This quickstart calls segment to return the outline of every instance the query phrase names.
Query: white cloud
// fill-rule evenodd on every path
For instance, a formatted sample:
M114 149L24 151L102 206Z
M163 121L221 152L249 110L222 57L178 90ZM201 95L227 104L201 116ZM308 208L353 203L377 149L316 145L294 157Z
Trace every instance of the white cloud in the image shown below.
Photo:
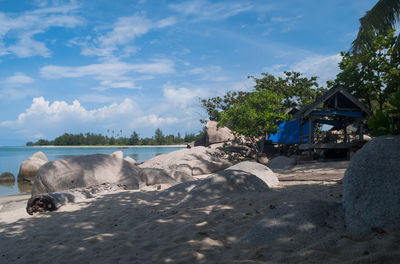
M139 49L128 44L136 39L136 38L146 34L151 30L157 28L162 28L174 25L178 22L175 17L168 17L154 22L142 15L135 15L127 17L120 17L112 27L112 30L106 33L102 34L96 38L88 38L83 41L72 41L71 43L82 47L81 55L88 55L104 57L112 57L116 55L120 55L126 57L138 51ZM119 52L122 54L115 54Z
M189 74L194 75L198 75L200 76L200 80L221 81L226 81L229 79L225 76L223 76L218 73L223 69L220 68L222 67L210 65L212 66L197 67L192 69L188 71Z
M192 106L196 99L197 99L202 96L205 92L199 89L190 89L183 87L179 87L179 88L169 83L168 83L163 86L163 93L164 97L168 102L169 105L173 105L183 109L188 107L186 106Z
M154 126L154 127L158 127L163 125L172 124L179 122L179 119L175 117L169 117L165 118L157 116L157 115L152 114L150 115L149 115L139 118L138 122L145 124L150 124Z
M214 3L210 2L206 0L191 0L193 1L188 1L177 4L170 5L170 8L186 16L192 17L196 20L209 20L214 21L226 19L230 17L235 16L241 13L249 10L253 7L250 3L236 2Z
M316 79L321 86L326 86L326 81L335 79L340 70L337 64L342 60L340 54L336 54L332 55L316 55L308 56L297 62L290 65L280 64L273 65L272 67L267 67L262 70L265 72L277 76L284 77L283 71L294 71L302 73L307 77L316 76L320 78Z
M174 62L168 59L154 59L144 63L128 63L117 60L111 60L96 64L92 64L84 66L71 67L67 66L59 66L53 65L45 66L40 69L40 75L47 79L72 78L88 77L88 76L100 81L100 86L96 88L99 90L103 90L111 88L129 88L127 89L139 88L134 84L135 80L143 80L153 78L149 75L167 74L174 73ZM135 74L142 75L135 79L131 76Z
M27 138L32 138L38 135L48 138L58 136L66 132L74 133L104 131L109 128L114 129L121 129L125 131L130 131L133 129L150 127L154 128L158 126L179 122L179 119L175 117L161 116L151 113L144 115L142 110L130 99L126 98L120 103L114 103L95 109L89 110L82 106L78 100L73 101L71 105L64 101L55 101L51 103L42 97L38 97L33 99L31 106L18 116L16 120L0 122L0 126L6 127L13 130Z
M318 80L319 84L324 86L326 85L326 81L335 79L340 70L338 64L342 58L339 53L332 55L317 55L308 57L301 61L291 66L291 69L302 73L307 76L319 76Z
M282 24L282 32L288 32L292 30L298 24L300 19L304 17L301 15L297 15L299 16L289 17L272 17L270 22Z
M19 72L17 72L13 74L15 75L9 77L5 79L5 83L13 85L24 84L28 84L34 82L34 79L28 76L23 73Z
M9 13L0 12L0 55L13 54L19 57L24 58L34 56L50 57L51 53L44 43L34 39L35 35L42 33L51 28L58 27L72 28L75 27L83 22L81 18L72 13L79 7L73 0L69 4L58 4L48 7L44 7L34 10L21 13L17 15ZM16 39L16 43L9 45L8 42L9 39L13 40Z

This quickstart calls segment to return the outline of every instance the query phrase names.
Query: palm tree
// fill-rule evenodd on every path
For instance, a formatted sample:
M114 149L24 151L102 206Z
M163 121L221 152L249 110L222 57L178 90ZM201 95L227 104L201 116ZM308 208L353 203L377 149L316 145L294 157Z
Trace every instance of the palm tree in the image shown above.
M359 31L357 37L353 42L352 49L353 54L356 55L360 54L366 48L372 44L375 36L380 34L384 34L389 27L394 27L395 23L400 20L400 0L379 0L371 10L367 12L365 16L360 19L360 26ZM400 45L400 38L398 38L395 47L396 54L399 51Z

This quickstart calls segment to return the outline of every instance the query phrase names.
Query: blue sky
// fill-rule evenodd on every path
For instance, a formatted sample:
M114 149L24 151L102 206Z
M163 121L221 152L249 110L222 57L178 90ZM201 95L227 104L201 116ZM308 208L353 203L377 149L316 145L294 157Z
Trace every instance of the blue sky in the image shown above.
M142 136L152 136L156 128L161 128L165 134L172 134L199 131L202 126L198 120L207 117L198 99L224 94L230 90L251 90L253 83L246 77L250 75L258 76L262 72L279 75L285 70L294 70L302 72L307 76L317 75L322 86L329 79L334 79L338 71L339 52L348 50L357 33L360 19L378 0L270 0L214 1L206 0L165 1L135 0L28 1L0 0L0 145L23 145L27 142L41 138L51 139L66 132L71 133L90 132L107 134L107 130L123 131L123 135L128 136L135 130Z

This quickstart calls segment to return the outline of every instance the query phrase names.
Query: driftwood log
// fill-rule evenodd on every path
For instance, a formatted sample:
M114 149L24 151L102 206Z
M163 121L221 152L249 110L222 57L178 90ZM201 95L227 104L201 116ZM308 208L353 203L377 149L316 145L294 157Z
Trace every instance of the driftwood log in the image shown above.
M113 191L124 190L128 189L125 185L119 184L112 184L106 183L100 185L92 186L85 188L79 188L68 190L62 192L58 192L39 194L33 195L28 201L26 210L29 215L33 215L35 213L50 211L54 211L58 209L62 206L66 204L75 202L80 199L93 198L95 194Z

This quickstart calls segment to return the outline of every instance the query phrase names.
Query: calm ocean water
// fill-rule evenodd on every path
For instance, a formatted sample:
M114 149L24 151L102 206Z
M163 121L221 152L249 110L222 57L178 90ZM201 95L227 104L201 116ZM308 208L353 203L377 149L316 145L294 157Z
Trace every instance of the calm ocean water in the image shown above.
M180 149L180 147L131 147L127 148L115 147L106 147L108 148L100 147L88 148L82 147L70 148L56 147L52 148L40 147L0 147L0 174L4 172L11 172L17 178L20 164L25 160L30 157L36 152L41 151L45 154L50 161L66 157L78 155L84 155L100 153L105 154L110 154L119 150L123 151L124 157L128 156L133 158L138 162L142 162L151 158L157 155L171 152ZM19 184L16 182L10 186L0 185L0 196L16 194L26 191L27 186Z

